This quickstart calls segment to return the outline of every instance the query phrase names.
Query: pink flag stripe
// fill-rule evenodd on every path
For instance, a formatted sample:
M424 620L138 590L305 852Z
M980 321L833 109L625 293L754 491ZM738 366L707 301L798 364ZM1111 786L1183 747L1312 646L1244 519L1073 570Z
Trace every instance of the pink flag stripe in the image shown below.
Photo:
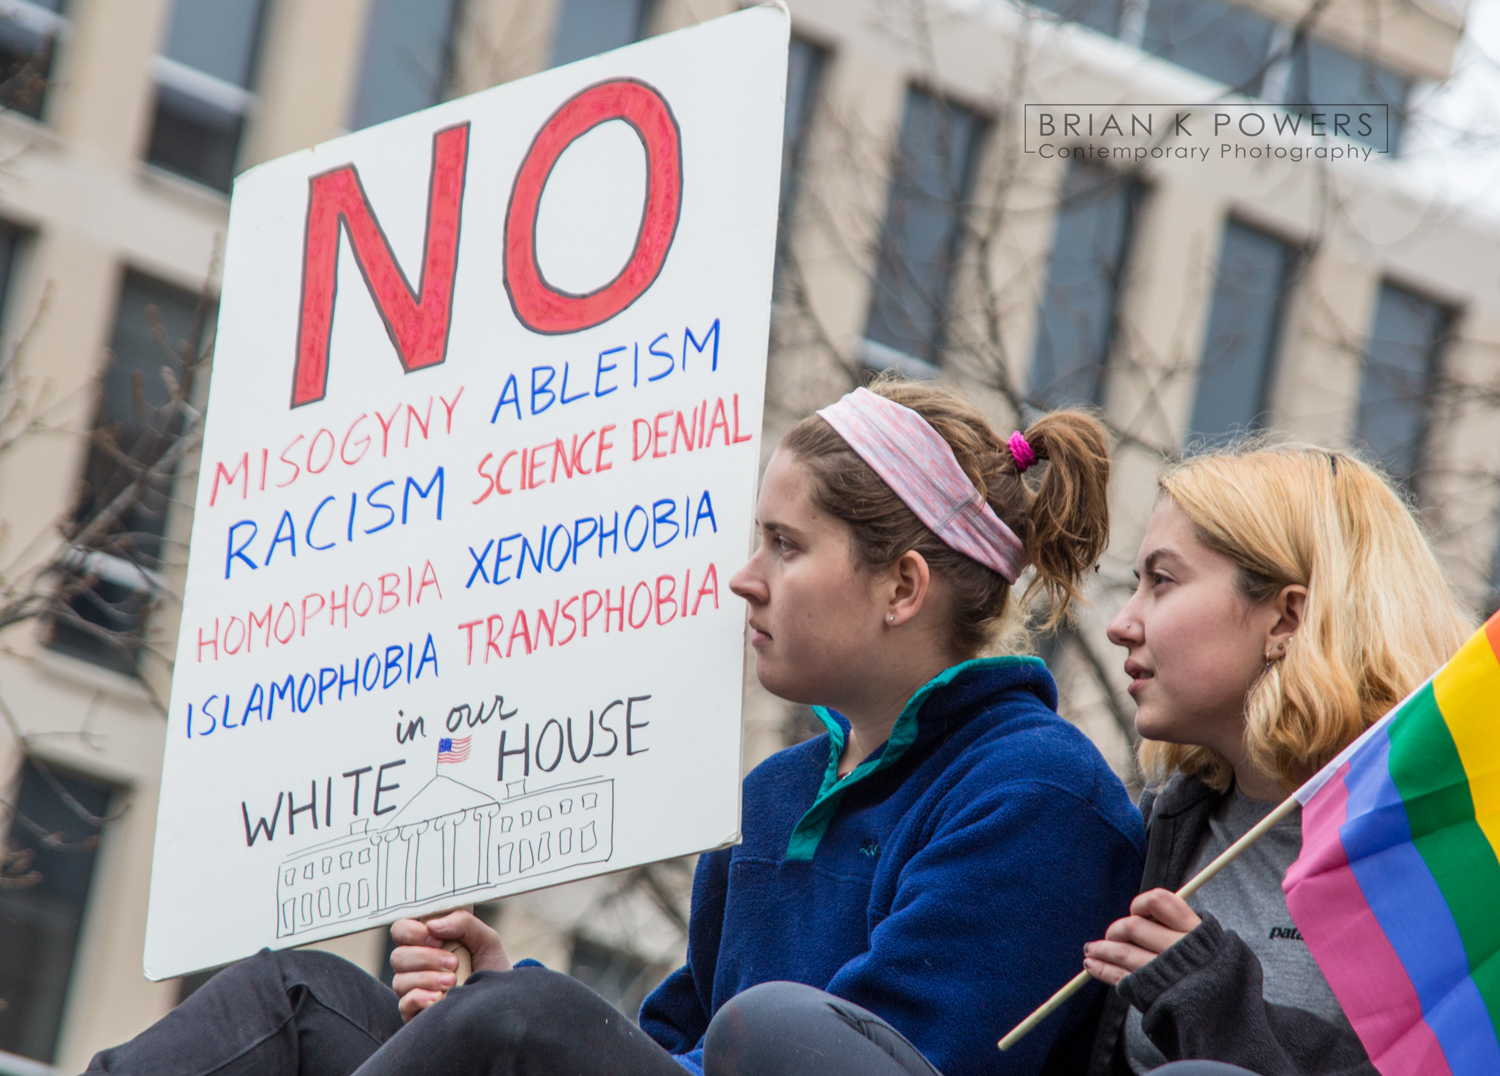
M1284 885L1289 908L1311 951L1377 1069L1385 1076L1452 1076L1452 1071L1432 1028L1426 1023L1416 989L1364 895L1349 864L1338 832L1346 819L1348 793L1344 780L1349 768L1347 761L1303 808L1304 852L1287 873Z

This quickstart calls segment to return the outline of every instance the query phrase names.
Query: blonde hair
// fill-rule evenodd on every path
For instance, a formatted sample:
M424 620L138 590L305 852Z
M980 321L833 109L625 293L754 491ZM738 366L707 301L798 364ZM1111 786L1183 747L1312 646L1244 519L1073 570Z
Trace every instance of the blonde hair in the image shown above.
M1309 590L1303 620L1283 659L1274 662L1250 689L1245 706L1245 740L1250 763L1291 790L1418 686L1457 650L1473 627L1453 595L1429 543L1404 500L1377 471L1351 454L1295 444L1251 444L1186 459L1160 478L1160 492L1187 515L1206 544L1238 565L1241 591L1252 604L1270 600L1289 584L1301 584ZM1143 772L1158 781L1175 771L1196 776L1218 789L1227 788L1233 771L1223 757L1205 747L1142 741L1139 751Z

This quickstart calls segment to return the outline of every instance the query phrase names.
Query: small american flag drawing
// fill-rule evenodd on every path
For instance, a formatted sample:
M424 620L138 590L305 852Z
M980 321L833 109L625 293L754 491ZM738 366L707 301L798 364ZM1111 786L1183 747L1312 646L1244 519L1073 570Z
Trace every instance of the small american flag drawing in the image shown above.
M461 738L440 738L438 748L438 763L457 763L466 760L469 754L471 736Z

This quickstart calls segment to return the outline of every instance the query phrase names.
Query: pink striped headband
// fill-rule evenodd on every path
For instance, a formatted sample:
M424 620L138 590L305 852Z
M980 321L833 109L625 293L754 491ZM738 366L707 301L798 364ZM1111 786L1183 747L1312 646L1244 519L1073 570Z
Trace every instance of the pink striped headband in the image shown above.
M951 548L996 571L1013 584L1028 561L1025 549L1013 531L998 517L961 468L948 442L916 411L860 387L818 413L937 536Z

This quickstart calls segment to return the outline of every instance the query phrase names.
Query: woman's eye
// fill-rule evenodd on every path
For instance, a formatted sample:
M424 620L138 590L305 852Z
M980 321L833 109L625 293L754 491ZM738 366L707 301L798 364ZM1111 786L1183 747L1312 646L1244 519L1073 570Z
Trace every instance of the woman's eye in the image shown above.
M779 552L784 555L794 551L795 547L784 537L779 537L776 539Z

